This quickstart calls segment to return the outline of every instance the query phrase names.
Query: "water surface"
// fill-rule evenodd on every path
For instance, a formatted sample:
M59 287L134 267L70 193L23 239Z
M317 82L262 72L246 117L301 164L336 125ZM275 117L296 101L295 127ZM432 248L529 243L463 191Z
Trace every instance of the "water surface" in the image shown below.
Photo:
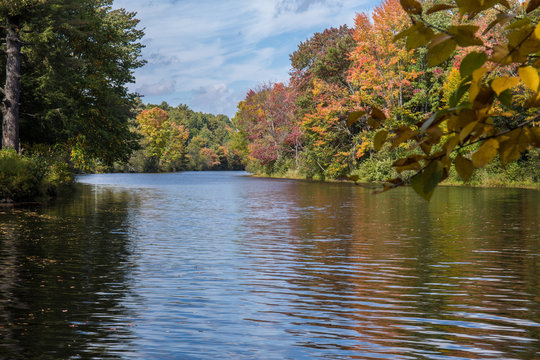
M512 189L439 188L429 204L405 188L374 196L368 189L353 185L250 178L234 172L203 172L199 173L93 175L80 177L80 188L75 196L44 207L0 210L0 358L79 359L87 358L158 359L540 359L540 198L537 191Z

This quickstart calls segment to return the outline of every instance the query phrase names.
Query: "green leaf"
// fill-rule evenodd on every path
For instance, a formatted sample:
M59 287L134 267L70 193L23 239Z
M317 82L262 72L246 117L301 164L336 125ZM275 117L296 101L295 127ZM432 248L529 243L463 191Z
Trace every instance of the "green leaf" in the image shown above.
M418 173L412 177L410 183L414 190L422 197L428 201L430 200L436 187L442 179L443 175L444 167L440 161L432 161L424 170Z
M473 71L483 66L487 59L487 55L484 53L474 52L470 52L462 61L460 67L460 74L462 78L472 75Z
M513 94L511 90L506 90L502 92L497 96L497 97L502 104L508 108L511 108L513 104Z
M454 93L453 92L449 100L449 106L452 107L456 107L465 94L469 89L469 85L468 84L460 86Z
M468 181L472 176L474 172L474 168L473 164L471 160L467 159L460 154L455 158L454 163L456 170L464 182Z
M382 147L386 141L389 133L388 132L386 129L382 129L374 136L374 140L373 147L375 151L379 151Z

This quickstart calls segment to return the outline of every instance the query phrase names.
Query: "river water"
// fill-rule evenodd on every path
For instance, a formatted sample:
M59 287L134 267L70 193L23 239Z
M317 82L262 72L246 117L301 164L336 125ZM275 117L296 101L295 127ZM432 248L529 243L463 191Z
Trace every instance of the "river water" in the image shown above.
M512 189L439 188L429 204L405 187L374 196L369 189L352 185L252 178L236 172L190 172L173 174L125 174L80 176L76 195L45 206L0 210L0 359L436 359L540 359L540 198L539 191Z

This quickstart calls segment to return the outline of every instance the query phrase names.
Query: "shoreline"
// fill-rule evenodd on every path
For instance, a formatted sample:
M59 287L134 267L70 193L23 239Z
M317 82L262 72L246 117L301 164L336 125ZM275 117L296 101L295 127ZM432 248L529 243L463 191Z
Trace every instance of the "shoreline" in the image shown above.
M465 183L449 180L445 180L437 186L456 187L483 188L498 188L517 189L540 190L540 183L536 184L522 183L512 183L508 184L496 182L492 183L481 183L477 184ZM383 182L365 182L359 181L355 182L350 180L341 180L331 179L327 180L315 179L309 179L305 177L297 176L281 176L273 174L271 175L248 173L248 176L258 178L305 181L311 182L332 183L350 183L358 186L374 188L383 185ZM410 186L409 184L404 186Z

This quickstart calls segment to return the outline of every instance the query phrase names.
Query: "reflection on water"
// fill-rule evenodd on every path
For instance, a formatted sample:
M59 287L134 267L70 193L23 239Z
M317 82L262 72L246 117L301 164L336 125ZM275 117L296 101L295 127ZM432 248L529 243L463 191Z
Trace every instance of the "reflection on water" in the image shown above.
M374 196L359 186L248 178L232 172L146 175L98 175L81 177L81 191L74 199L38 209L0 210L0 358L16 358L267 359L540 359L540 227L540 198L537 191L522 190L439 188L429 204L405 188Z

